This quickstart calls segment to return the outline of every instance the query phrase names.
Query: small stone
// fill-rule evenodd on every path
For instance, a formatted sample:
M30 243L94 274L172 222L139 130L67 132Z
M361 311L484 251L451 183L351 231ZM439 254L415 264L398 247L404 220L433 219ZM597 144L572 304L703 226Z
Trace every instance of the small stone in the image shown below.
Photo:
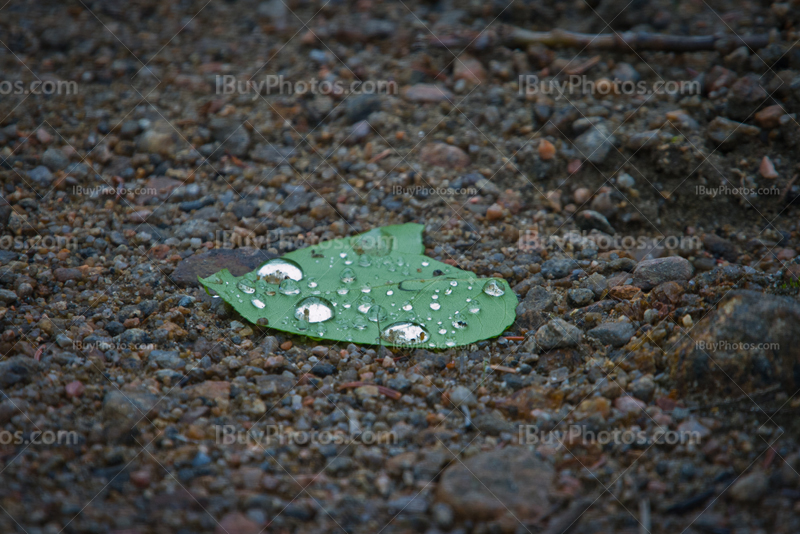
M648 291L665 282L671 281L688 280L692 277L694 270L690 262L684 258L677 256L670 256L670 257L645 260L639 263L633 273L633 285L642 289Z
M588 232L594 229L598 230L609 235L614 235L615 231L605 216L596 211L590 210L585 210L575 214L575 220L577 225L580 229Z
M600 164L605 160L614 146L614 136L605 124L601 122L592 126L585 132L575 139L574 143L579 155L585 160L595 164Z
M552 311L556 302L556 295L545 288L541 286L534 286L528 292L523 300L516 307L517 324L524 328L531 330L540 328L547 320L546 312Z
M594 299L594 294L591 289L580 288L576 289L572 289L568 290L567 295L568 302L575 307L581 307L586 306L592 303Z
M209 126L214 140L219 142L223 150L237 157L242 157L246 154L250 144L250 135L247 129L245 121L241 121L224 117L215 117L210 121Z
M762 177L769 179L774 179L779 176L772 162L768 156L764 156L760 164L759 171Z
M731 148L749 138L756 136L761 132L760 128L753 126L733 121L726 118L717 116L708 126L706 133L707 137L722 148Z
M479 84L485 82L487 78L486 70L479 60L466 54L463 54L455 60L453 71L453 79L458 81L462 79L473 84Z
M215 401L220 409L224 411L228 408L230 400L231 386L229 382L225 381L212 381L208 380L201 383L187 387L183 391L188 394L190 399L202 398Z
M596 339L605 345L610 345L614 347L619 347L625 345L635 333L636 329L630 322L611 322L609 323L604 323L588 331L587 334Z
M280 347L282 350L286 351L292 348L293 344L292 341L288 340L290 341L286 341L281 344Z
M161 369L177 369L184 366L184 362L180 357L178 351L152 350L148 356L148 361L156 363Z
M535 335L535 339L537 346L545 350L575 346L579 344L583 337L582 331L577 327L561 319L552 319L546 324L538 329Z
M76 380L69 383L65 386L65 391L66 395L70 398L74 398L81 397L85 391L85 387L82 382Z
M215 534L260 534L263 530L261 526L251 520L243 514L235 512L225 515L219 522L215 530Z
M769 130L776 128L780 126L780 118L786 113L782 106L778 105L773 105L764 108L755 114L755 122L762 128Z
M641 412L646 408L646 404L642 401L630 396L624 395L614 399L614 407L624 414L631 413L637 413Z
M69 163L69 159L62 150L55 148L48 148L42 156L42 163L50 170L55 172L66 168Z
M25 383L31 380L34 374L41 369L39 362L32 358L25 356L14 356L0 361L0 387L10 387L18 383Z
M494 221L499 220L504 218L506 214L504 208L500 204L494 203L487 209L486 216L487 221Z
M554 473L552 466L537 457L534 452L524 448L508 447L502 449L479 453L463 461L452 462L442 475L437 490L437 500L450 506L458 518L477 520L489 520L509 512L519 521L532 522L541 517L551 508L551 496Z
M566 277L579 267L577 261L572 259L566 258L561 259L557 258L553 258L544 262L541 267L541 273L544 278L549 279L558 279Z
M753 503L759 501L767 491L769 486L768 481L768 477L761 470L742 476L734 483L729 492L732 499L745 503Z
M575 190L573 197L575 202L579 208L591 200L592 196L592 191L587 188L583 187Z
M446 393L448 400L455 406L459 406L473 407L477 404L477 400L472 390L464 386L457 386Z
M8 305L14 302L18 299L18 295L14 291L5 289L0 289L0 302L4 305Z
M458 147L438 142L430 143L423 147L420 153L420 160L429 165L455 169L462 169L470 164L470 159L468 155Z
M652 400L655 390L655 383L650 375L645 375L635 380L631 384L631 388L630 390L634 397L648 403Z
M43 165L40 165L27 172L29 178L41 187L49 187L54 179L53 175L47 167Z
M243 247L234 249L214 249L204 253L191 255L180 262L170 277L173 282L182 287L198 285L197 277L205 278L226 268L235 276L241 276L256 269L268 260L276 257L275 255L262 250Z
M448 90L432 84L417 84L408 88L404 92L404 97L412 102L431 103L446 101L453 102L454 95Z
M541 139L539 143L538 148L539 157L543 160L548 161L554 158L556 154L556 150L555 146L551 142L546 139Z
M311 369L311 373L315 375L320 377L324 377L333 375L336 371L336 367L330 363L326 363L318 362Z
M83 274L81 270L76 268L56 268L53 273L55 277L58 282L65 282L73 280L82 280Z

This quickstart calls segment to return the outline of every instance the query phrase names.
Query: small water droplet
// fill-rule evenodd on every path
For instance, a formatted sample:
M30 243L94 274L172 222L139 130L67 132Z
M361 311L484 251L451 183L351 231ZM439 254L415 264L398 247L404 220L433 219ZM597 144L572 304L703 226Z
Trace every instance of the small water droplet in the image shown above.
M312 296L304 299L299 302L295 310L294 314L296 318L305 320L311 323L320 323L328 320L334 317L334 309L330 302L325 299L320 297Z
M354 319L353 323L353 327L361 331L365 330L368 326L366 321L362 316L358 316Z
M448 288L448 290L447 288L444 294L446 295L450 295L452 292L452 288Z
M412 345L421 343L426 341L430 338L430 334L421 326L412 322L400 322L387 326L381 333L381 338L386 341L395 345Z
M433 302L430 304L430 308L434 310L438 310L442 307L441 306L438 302Z
M298 331L307 331L309 327L309 322L302 318L298 318L295 323L295 326Z
M455 337L451 336L450 336L445 339L445 345L448 347L452 347L456 346L456 341Z
M424 268L425 267L429 266L429 262L425 261L422 261L421 264Z
M341 295L343 296L348 294L349 293L349 289L345 287L341 287L337 289L337 294Z
M386 293L387 296L391 296L393 295L393 291L392 290L388 290Z
M340 274L340 278L342 282L348 284L353 283L356 279L356 275L354 271L350 268L344 268Z
M238 289L247 294L252 294L256 292L255 288L248 284L244 282L239 282L237 285Z
M371 257L367 254L362 254L359 258L359 259L358 263L360 267L370 267L372 263Z
M492 279L485 283L483 287L483 291L484 293L493 297L498 297L503 296L505 292L497 280Z
M449 282L452 287L456 287L458 285L457 281L453 280Z
M339 257L343 259L347 257L347 253L345 252L341 252L339 255Z
M480 307L479 303L475 302L471 302L473 303L470 303L468 309L470 313L475 314L479 313L481 308Z
M308 280L307 287L313 289L318 287L318 283L317 282L314 278L311 278Z
M318 336L322 337L327 333L327 329L325 325L322 323L317 323L313 328L314 333Z
M303 272L300 266L296 263L290 260L286 260L281 258L276 258L269 261L262 265L257 272L258 276L268 282L276 284L280 283L282 280L287 279L298 281L303 278Z
M412 303L407 301L402 305L402 309L405 311L409 311L413 310L413 305L411 304Z
M280 292L285 295L296 295L300 293L300 289L299 286L295 280L288 278L280 282L279 289Z
M437 300L438 299L438 295L435 294L430 297L434 300Z
M372 322L383 322L387 320L389 316L385 308L379 305L372 305L368 311L367 316L368 320Z
M362 295L357 301L356 304L357 310L362 313L367 313L372 306L374 305L375 301L370 297L366 295Z
M457 320L452 322L452 326L457 329L463 329L467 327L468 325L467 321L461 320Z
M251 300L252 305L259 309L262 309L266 306L264 302L256 298L255 298Z
M367 294L371 292L371 286L368 284L363 284L365 285L361 287L361 292Z
M438 331L439 334L442 335L446 334L447 333L447 329L445 328L440 328Z

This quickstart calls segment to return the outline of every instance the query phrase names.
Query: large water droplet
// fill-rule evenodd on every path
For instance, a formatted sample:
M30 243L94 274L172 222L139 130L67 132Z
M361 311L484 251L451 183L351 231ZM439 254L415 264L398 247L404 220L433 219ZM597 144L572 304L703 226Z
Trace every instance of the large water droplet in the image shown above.
M442 307L441 306L438 302L433 302L430 304L430 308L434 310L438 310Z
M300 293L300 288L296 281L292 279L285 279L280 282L279 289L280 292L285 295L296 295Z
M387 326L381 333L381 338L386 341L395 345L412 345L421 343L426 341L430 338L430 334L421 326L412 322L400 322Z
M251 300L252 305L259 309L262 309L266 306L264 302L256 298L255 298Z
M361 267L370 267L372 263L371 257L367 254L362 254L359 258L358 265Z
M499 284L497 280L492 279L485 283L483 287L483 291L484 293L493 297L498 297L503 296L505 292L501 285Z
M328 320L334 317L334 309L330 302L320 297L312 296L304 299L299 302L295 310L295 317L299 319L304 319L310 323L320 323Z
M290 260L286 260L281 258L277 258L268 261L260 267L257 273L259 277L270 283L277 284L286 279L298 281L303 278L303 272L300 266L296 263Z
M370 307L367 313L367 318L372 322L383 322L388 319L389 315L386 309L379 305L374 305Z
M255 288L248 284L244 282L238 282L237 286L239 290L246 294L252 294L256 292Z
M356 279L356 273L349 267L342 270L340 274L340 278L342 282L348 284L354 282Z
M359 312L363 313L367 313L372 306L374 305L375 301L370 297L366 295L362 295L357 301L356 305Z
M368 326L366 321L363 317L359 315L354 319L353 324L352 322L354 328L361 331L365 330Z

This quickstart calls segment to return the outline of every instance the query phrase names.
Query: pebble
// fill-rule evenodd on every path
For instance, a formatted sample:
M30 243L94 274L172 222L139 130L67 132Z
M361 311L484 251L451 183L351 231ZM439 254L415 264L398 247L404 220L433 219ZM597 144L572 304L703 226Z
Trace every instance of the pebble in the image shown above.
M761 161L759 168L759 172L761 176L767 179L773 179L778 178L779 175L775 169L774 165L768 156L764 156Z
M507 447L503 449L480 453L465 460L452 463L443 473L436 492L437 500L450 506L458 519L487 520L511 512L518 521L532 522L546 513L551 506L554 474L552 466L537 457L535 453L527 449L514 447Z
M479 84L485 82L487 78L486 70L478 59L466 54L463 54L454 61L453 74L454 81L463 79L467 82L474 84Z
M661 284L669 281L690 280L693 274L694 269L689 261L684 258L677 256L671 256L669 257L641 261L636 267L633 273L633 285L643 290L648 291Z
M604 323L588 331L588 335L596 339L605 345L610 345L614 347L619 347L626 344L636 332L636 328L629 322L611 322Z
M65 169L69 163L69 159L62 150L55 148L48 148L44 153L41 161L48 169L55 172Z
M594 293L591 289L579 288L577 289L570 289L567 293L567 298L571 305L575 307L582 307L592 303L595 297Z
M614 401L614 407L624 414L633 413L642 413L646 407L646 404L640 400L630 396L622 395L624 396L617 397Z
M65 392L68 398L77 398L82 396L85 391L85 387L82 382L76 380L69 383L65 386Z
M709 124L706 133L707 137L713 142L723 148L731 148L742 142L759 134L761 130L757 127L741 123L722 117L718 116Z
M553 311L556 301L556 294L540 286L533 286L527 293L525 298L518 304L516 309L517 323L522 327L530 330L537 329L547 321L547 312Z
M583 340L583 332L577 327L561 319L551 319L548 323L540 327L535 334L535 339L537 346L545 350L576 346Z
M243 514L236 512L225 515L220 521L215 528L215 534L259 534L263 532L263 528Z
M760 471L755 471L744 475L734 482L729 491L730 496L733 500L744 503L754 503L759 501L765 495L769 488L769 481L767 475Z
M542 160L547 161L552 160L556 155L556 149L554 145L546 139L541 139L538 146L538 150L539 156Z
M600 164L604 162L614 147L614 137L608 127L603 121L592 126L585 132L575 139L574 144L579 155L585 160L595 164Z
M782 106L778 105L772 105L764 108L755 114L754 118L756 123L763 129L770 130L780 126L780 118L786 113Z
M417 84L407 88L404 92L404 97L411 102L428 103L434 103L446 101L451 103L455 97L448 89L431 84Z
M464 151L457 147L443 143L435 142L424 146L420 152L420 160L429 165L442 167L459 170L467 167L470 163L470 158Z
M599 212L591 210L583 210L575 215L575 220L577 225L580 229L588 232L594 229L598 230L606 234L614 235L616 232L609 222L607 218Z
M541 266L541 273L544 278L551 279L558 279L566 277L579 267L577 261L572 259L566 258L561 259L556 258L545 261Z

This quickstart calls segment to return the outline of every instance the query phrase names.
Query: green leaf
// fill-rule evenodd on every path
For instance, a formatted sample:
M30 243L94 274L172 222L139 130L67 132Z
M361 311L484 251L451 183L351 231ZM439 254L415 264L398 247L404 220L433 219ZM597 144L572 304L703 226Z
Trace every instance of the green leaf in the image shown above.
M410 223L374 229L356 236L324 242L288 253L241 277L235 277L226 269L200 281L207 289L219 295L249 321L283 331L317 338L356 343L433 348L460 346L499 335L514 322L517 299L504 279L478 278L474 273L456 268L423 255L422 225Z

